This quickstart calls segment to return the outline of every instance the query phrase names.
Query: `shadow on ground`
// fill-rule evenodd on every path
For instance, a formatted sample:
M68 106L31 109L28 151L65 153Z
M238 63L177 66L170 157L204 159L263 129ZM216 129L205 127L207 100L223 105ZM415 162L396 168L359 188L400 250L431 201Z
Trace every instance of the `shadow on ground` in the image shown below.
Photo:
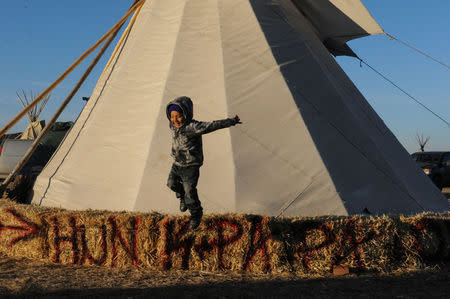
M65 289L49 292L44 289L36 290L30 290L17 295L10 294L9 298L30 297L43 297L80 298L84 297L97 298L180 298L306 298L357 298L378 297L434 298L445 297L450 291L449 277L448 273L444 275L437 273L417 273L397 277L387 276L383 277L365 276L354 277L278 280L247 281L249 280L215 283L206 281L196 285L188 285L184 284L159 287L139 288L113 288Z
M244 275L195 271L146 271L135 269L116 269L92 266L68 266L42 263L23 259L13 259L0 255L0 293L2 298L116 298L265 298L371 298L375 297L440 298L450 294L450 267L413 272L406 272L395 274L378 274L374 273L352 274L337 277L330 275L323 277L304 277L268 275Z

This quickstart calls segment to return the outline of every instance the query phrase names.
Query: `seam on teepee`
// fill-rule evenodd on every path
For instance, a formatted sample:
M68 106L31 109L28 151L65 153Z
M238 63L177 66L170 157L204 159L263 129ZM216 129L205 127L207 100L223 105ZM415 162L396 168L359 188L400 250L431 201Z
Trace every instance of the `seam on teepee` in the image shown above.
M224 48L223 34L222 17L221 10L220 6L223 6L222 2L216 1L217 14L218 20L218 27L220 41L220 45L222 64L222 74L223 84L224 88L223 88L226 105L226 112L229 116L229 105L227 85L226 77ZM234 187L233 194L234 197L233 208L236 212L237 204L237 194L238 194L236 177L237 173L236 168L236 161L233 148L233 136L232 138L233 132L230 130L228 130L229 138L230 139L231 155L232 155L231 160L233 161L232 174L233 175L232 179Z
M186 0L183 3L182 16L180 21L178 25L178 29L177 34L173 48L172 54L168 68L169 71L166 73L164 86L162 90L162 95L161 100L165 98L167 91L169 91L167 87L169 78L172 73L172 68L176 52L177 47L180 39L180 33L185 15L186 5ZM145 166L142 168L141 179L139 185L138 190L136 194L134 203L133 204L133 210L136 208L137 202L141 193L142 186L146 183L144 176L146 167ZM147 165L148 160L150 156L151 146L152 142L151 141L147 151L146 159L144 165ZM164 109L167 104L160 101L160 108L159 106L160 111ZM158 116L155 119L155 128L158 121Z

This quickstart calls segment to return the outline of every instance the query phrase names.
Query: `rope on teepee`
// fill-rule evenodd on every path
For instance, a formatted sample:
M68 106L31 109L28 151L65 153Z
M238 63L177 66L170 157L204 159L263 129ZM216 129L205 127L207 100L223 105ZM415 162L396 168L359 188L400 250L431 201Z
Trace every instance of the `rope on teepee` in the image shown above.
M450 128L450 123L442 117L425 105L410 94L400 87L395 83L384 75L368 64L365 61L358 57L361 63L365 64L367 66L375 72L380 76L398 89L418 104L424 108L442 121Z
M402 41L395 37L385 32L385 33L391 40L395 40L400 43L410 48L424 56L440 64L448 69L450 68L448 65L441 61L433 57L418 49L412 46L407 43Z

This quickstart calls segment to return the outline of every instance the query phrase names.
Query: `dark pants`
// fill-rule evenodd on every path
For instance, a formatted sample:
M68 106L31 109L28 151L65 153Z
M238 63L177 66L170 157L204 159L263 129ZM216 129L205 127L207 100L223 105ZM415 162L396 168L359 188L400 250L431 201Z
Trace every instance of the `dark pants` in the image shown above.
M197 215L202 213L202 209L201 204L198 197L197 189L197 185L199 177L199 170L200 166L196 166L182 167L173 164L168 178L167 185L171 190L175 192L177 198L184 198L186 206L190 211L192 215Z

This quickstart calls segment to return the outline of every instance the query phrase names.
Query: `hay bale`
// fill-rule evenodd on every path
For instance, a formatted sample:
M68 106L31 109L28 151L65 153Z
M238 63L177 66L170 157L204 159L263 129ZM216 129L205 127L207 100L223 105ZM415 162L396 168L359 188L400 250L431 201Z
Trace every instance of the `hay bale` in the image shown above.
M297 275L330 273L337 267L348 268L351 272L364 271L391 272L447 264L450 259L450 214L422 214L409 217L399 216L370 217L366 216L338 217L302 217L277 219L272 217L239 214L205 215L199 228L195 231L188 231L189 217L164 215L157 213L137 213L102 211L74 211L17 204L3 198L0 202L0 252L13 257L24 257L62 264L89 265L124 268L132 266L153 270L193 270L214 272L221 271L237 273L284 273Z

